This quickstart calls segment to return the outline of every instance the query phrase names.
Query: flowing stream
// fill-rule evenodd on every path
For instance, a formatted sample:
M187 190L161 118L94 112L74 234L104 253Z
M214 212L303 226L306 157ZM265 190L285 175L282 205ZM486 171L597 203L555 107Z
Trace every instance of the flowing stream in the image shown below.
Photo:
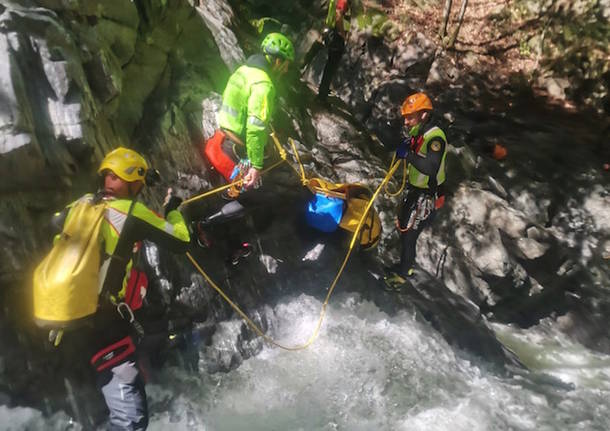
M496 330L505 342L523 356L533 372L525 376L502 377L492 372L487 366L457 356L441 336L410 312L403 311L392 317L381 311L372 303L352 294L337 296L330 307L321 335L312 347L302 352L291 352L265 347L262 352L227 374L200 375L190 374L177 367L165 369L156 384L147 386L152 413L150 430L174 429L239 430L511 430L610 430L610 357L592 352L567 340L545 323L526 331L495 324ZM302 295L279 304L275 309L275 336L286 344L299 344L308 337L317 318L321 303L312 297Z
M526 331L503 325L493 325L500 338L519 354L533 372L520 375L506 376L494 372L489 365L455 352L439 334L412 312L404 310L390 316L356 294L339 293L331 303L319 338L308 350L293 352L267 347L228 373L197 372L182 364L167 366L157 372L147 389L151 417L150 430L382 430L610 430L610 357L593 352L566 339L546 321ZM310 336L322 303L311 296L301 295L285 299L272 310L272 334L281 342L291 345L300 344ZM33 409L0 407L0 430L78 430L83 428L62 411L48 417ZM202 370L209 350L231 350L235 344L226 341L241 331L241 321L235 320L221 324L210 346L194 345L189 347Z

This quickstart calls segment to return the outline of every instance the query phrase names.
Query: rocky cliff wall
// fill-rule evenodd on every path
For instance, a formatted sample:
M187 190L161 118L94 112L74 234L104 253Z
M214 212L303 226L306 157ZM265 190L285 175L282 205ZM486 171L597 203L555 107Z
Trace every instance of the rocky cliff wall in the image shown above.
M203 20L204 12L183 1L164 2L96 1L76 2L42 1L37 2L6 2L0 9L0 30L2 65L2 95L0 165L3 173L1 218L2 236L0 279L4 283L19 281L39 257L49 242L46 220L49 214L83 192L92 188L95 168L104 153L120 145L141 149L162 172L168 181L177 177L176 172L202 172L192 144L201 136L201 101L207 93L222 86L228 72L212 36Z

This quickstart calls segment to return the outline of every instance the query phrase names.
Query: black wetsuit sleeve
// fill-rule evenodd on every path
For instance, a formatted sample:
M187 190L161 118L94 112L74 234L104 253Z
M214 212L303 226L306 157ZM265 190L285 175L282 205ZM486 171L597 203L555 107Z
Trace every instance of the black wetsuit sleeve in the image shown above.
M445 142L440 139L434 139L428 143L428 149L426 157L420 156L412 152L406 157L407 161L423 174L433 177L437 174L440 167L445 149ZM437 150L435 148L434 142L441 143Z
M122 281L125 274L125 267L132 255L134 243L144 240L148 240L154 243L160 247L175 253L184 253L189 250L190 242L181 239L164 230L159 228L132 214L127 217L122 233L119 238L108 269L104 283L104 290L114 295L122 288Z
M125 231L120 235L119 242L125 237L125 241L132 244L138 241L145 240L151 241L162 248L178 254L184 253L188 250L190 243L182 240L171 234L155 227L143 220L132 215L128 220L129 225L125 227Z

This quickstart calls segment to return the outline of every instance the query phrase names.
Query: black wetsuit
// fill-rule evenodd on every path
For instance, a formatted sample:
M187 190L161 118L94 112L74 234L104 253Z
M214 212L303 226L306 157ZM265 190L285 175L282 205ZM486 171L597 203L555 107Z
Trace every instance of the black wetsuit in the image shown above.
M406 157L407 162L429 177L429 189L419 188L409 184L404 196L399 210L398 221L402 247L400 264L398 268L400 275L407 276L415 264L417 239L425 227L431 224L435 217L436 213L435 203L438 197L444 194L442 187L436 184L436 177L441 164L446 144L441 138L436 138L440 144L438 149L433 145L434 139L428 143L428 151L426 157L420 157L413 149Z
M330 85L335 74L339 66L341 58L345 50L345 39L337 30L331 30L328 37L326 39L325 44L328 50L328 58L326 63L324 69L318 91L318 97L322 99L326 98L330 90Z

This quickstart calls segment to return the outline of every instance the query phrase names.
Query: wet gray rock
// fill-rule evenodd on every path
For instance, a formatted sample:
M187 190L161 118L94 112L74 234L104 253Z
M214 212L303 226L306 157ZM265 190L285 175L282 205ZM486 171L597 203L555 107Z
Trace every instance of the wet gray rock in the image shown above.
M562 78L557 78L550 76L546 77L541 77L539 80L539 85L547 90L550 96L557 99L562 100L566 100L566 90L570 85L568 79Z
M459 81L460 73L452 59L447 56L441 55L443 54L439 50L438 54L430 66L428 75L426 81L426 85L430 85L450 83L455 83Z
M210 30L219 49L222 58L229 69L234 70L242 63L245 58L244 52L239 45L237 38L232 29L232 25L234 18L234 13L230 6L225 2L200 2L195 8Z

